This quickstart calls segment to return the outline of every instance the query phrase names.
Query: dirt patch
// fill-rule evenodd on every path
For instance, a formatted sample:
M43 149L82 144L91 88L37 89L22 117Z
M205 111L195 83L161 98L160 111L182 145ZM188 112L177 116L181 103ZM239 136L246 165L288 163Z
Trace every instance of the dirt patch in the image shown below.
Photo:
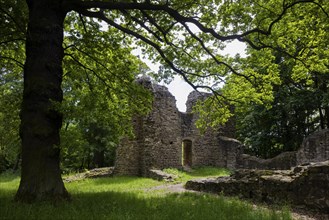
M150 188L149 188L144 191L153 191L164 190L169 193L176 193L191 192L195 192L197 191L188 190L185 188L183 183L178 183L180 184L166 184Z

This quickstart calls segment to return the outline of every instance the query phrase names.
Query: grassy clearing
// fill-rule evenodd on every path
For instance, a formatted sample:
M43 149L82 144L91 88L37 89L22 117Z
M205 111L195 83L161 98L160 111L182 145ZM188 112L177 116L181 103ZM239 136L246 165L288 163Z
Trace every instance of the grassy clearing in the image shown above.
M228 176L230 173L230 171L226 169L222 168L206 167L201 167L197 169L194 169L188 172L180 170L174 168L170 168L163 170L167 173L175 175L178 177L175 181L180 182L186 182L192 179L202 178L211 177Z
M116 177L110 178L88 179L65 184L73 199L72 202L65 202L54 206L46 202L34 204L17 204L12 201L14 195L18 187L19 181L19 177L11 175L0 175L0 219L77 219L81 220L88 219L118 219L122 220L131 219L157 219L183 220L188 219L224 219L262 220L291 219L290 215L288 211L276 212L270 210L256 209L250 204L234 199L229 199L219 196L207 195L203 195L192 193L187 193L177 194L158 191L146 190L165 183L145 178L129 177ZM196 173L187 175L201 177L197 173L202 171L196 171Z

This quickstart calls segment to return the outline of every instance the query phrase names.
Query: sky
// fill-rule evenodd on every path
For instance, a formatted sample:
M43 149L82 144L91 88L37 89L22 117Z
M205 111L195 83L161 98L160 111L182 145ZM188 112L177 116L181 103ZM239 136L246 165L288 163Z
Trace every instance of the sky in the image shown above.
M175 96L176 100L176 105L179 111L184 112L186 111L186 103L188 94L193 91L193 88L189 85L182 79L178 76L175 76L174 80L169 84L170 85L164 83L160 83L161 85L165 85L174 96ZM232 41L232 42L227 44L225 49L222 51L222 55L227 55L227 54L233 57L238 53L243 57L245 56L245 52L246 46L245 44L236 40ZM141 56L141 50L137 48L132 53L139 57L142 61L146 63L153 72L158 72L159 65L154 64L149 60L145 59L147 58L142 58L145 56ZM188 24L191 30L196 32L200 30L196 27L192 24ZM108 28L105 22L102 22L102 27L103 25L104 30Z
M173 95L175 96L176 100L176 106L178 107L179 111L184 112L186 111L186 107L185 102L186 104L188 94L192 91L193 91L193 88L189 85L182 79L178 76L175 76L174 80L168 85L164 83L160 83L166 86ZM235 56L238 53L242 56L246 55L245 54L246 45L245 44L238 41L234 41L231 43L227 44L226 48L222 51L222 55L226 55L227 54L231 56ZM158 66L153 64L148 60L143 60L149 67L149 68L155 72L159 71L158 70Z

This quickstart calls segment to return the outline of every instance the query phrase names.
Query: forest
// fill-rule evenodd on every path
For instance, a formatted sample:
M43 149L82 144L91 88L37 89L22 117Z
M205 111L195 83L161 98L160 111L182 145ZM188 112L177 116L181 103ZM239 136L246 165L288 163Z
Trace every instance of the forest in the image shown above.
M234 116L237 137L246 147L245 151L262 158L270 158L282 152L296 150L307 135L329 127L329 0L203 0L194 1L162 0L87 1L77 0L57 1L53 0L0 0L0 172L17 169L21 174L21 183L15 199L19 201L28 201L53 196L66 198L68 194L61 180L61 174L114 165L116 147L123 136L133 136L131 122L133 115L146 115L152 106L152 95L134 82L140 76L151 76L152 80L170 82L176 74L181 77L196 90L205 90L215 95L196 106L195 110L200 116L197 126L202 130L208 127L218 127ZM246 56L224 56L219 53L231 41L240 41L247 45ZM159 72L154 72L133 52L138 47L142 56L160 65Z

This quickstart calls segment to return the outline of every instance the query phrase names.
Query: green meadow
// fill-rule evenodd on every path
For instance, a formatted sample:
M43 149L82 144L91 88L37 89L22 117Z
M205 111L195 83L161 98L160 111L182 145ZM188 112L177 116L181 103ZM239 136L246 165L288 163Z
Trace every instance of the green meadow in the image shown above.
M233 219L242 220L291 219L291 214L287 209L277 210L258 208L252 204L235 198L229 198L219 195L186 192L182 193L172 193L164 186L180 182L184 182L190 179L228 174L227 170L211 168L201 168L188 173L173 169L165 170L178 176L175 183L167 183L146 178L134 177L116 177L89 179L85 179L72 182L65 184L72 197L72 201L53 204L46 202L31 204L14 203L13 198L18 187L20 178L16 175L7 173L0 175L0 219L16 219L20 220L31 219L83 219L120 219L124 220L129 219L166 219L170 220L201 219L225 219L229 220Z

